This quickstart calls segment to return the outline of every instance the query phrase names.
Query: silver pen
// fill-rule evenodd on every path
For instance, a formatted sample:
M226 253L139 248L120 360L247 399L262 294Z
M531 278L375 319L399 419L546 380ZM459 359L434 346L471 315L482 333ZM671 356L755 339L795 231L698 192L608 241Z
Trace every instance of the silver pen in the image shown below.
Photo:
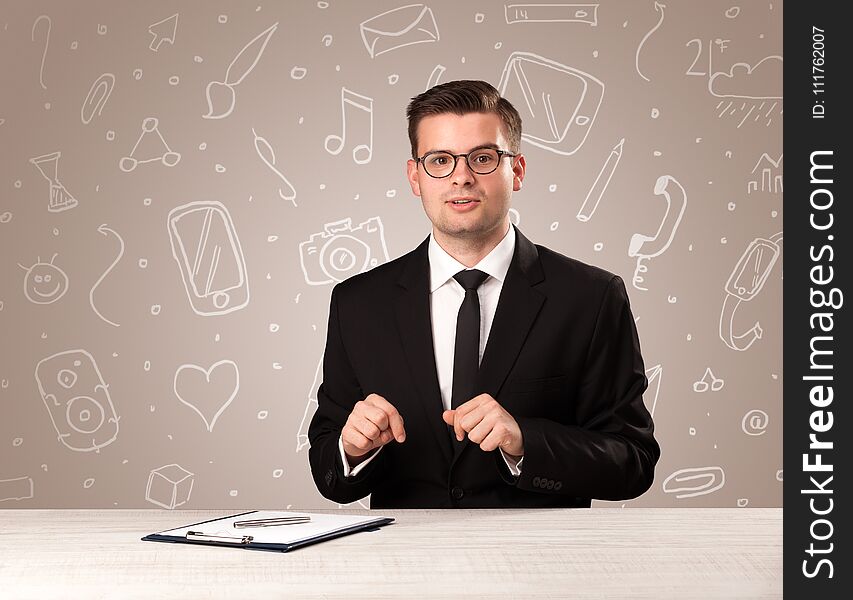
M259 527L264 527L295 524L298 524L310 522L310 516L293 516L289 517L283 517L277 518L236 521L232 524L236 528Z

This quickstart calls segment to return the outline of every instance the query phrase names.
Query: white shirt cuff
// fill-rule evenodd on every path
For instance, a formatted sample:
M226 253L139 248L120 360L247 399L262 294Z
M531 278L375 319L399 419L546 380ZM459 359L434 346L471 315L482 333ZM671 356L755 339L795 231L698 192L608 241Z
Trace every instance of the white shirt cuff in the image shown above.
M499 449L504 460L512 475L516 477L520 476L522 463L524 458L523 456L517 460L507 454L500 448Z
M341 456L343 467L345 477L355 477L366 465L372 461L382 448L382 447L375 449L370 457L359 464L355 467L351 468L348 462L343 446L342 439L342 434L339 438L339 451Z

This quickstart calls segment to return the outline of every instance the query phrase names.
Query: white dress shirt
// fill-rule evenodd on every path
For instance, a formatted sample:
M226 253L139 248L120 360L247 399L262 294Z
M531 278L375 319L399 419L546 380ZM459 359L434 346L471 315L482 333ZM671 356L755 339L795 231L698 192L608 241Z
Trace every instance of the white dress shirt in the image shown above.
M442 402L445 410L451 409L453 367L457 316L465 295L465 289L452 277L457 273L468 268L449 255L435 240L431 232L428 250L430 269L430 300L435 361ZM482 361L503 284L513 255L515 244L515 231L510 223L508 231L495 248L473 267L489 275L477 290L480 304L480 330L478 363ZM341 435L339 446L345 477L355 476L377 455L381 448L376 449L370 457L351 469L346 458ZM523 458L517 461L498 448L513 476L519 476Z

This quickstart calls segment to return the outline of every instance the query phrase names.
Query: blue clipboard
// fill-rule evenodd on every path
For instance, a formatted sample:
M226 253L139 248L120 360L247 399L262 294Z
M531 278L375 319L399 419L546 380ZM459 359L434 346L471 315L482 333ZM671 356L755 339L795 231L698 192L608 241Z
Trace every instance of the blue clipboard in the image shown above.
M366 518L367 520L324 531L296 540L276 542L265 540L257 540L248 529L244 535L226 536L204 533L203 529L210 529L210 524L248 515L258 515L261 511L250 511L195 523L147 535L140 540L145 541L192 544L279 552L286 552L309 545L363 531L376 531L381 527L393 522L394 518L384 517ZM282 534L292 533L295 525L274 528ZM168 532L187 529L184 535L173 535ZM327 515L311 514L315 517L322 517Z

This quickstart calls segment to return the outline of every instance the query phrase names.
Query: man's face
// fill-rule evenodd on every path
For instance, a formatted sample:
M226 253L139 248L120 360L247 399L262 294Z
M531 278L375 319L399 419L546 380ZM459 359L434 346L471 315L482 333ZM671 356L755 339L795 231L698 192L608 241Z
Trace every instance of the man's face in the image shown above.
M501 157L497 170L487 175L476 174L468 167L464 158L460 157L453 172L445 178L434 178L426 173L423 166L410 159L407 164L407 174L413 193L421 198L425 212L437 232L451 238L471 240L485 240L505 233L509 222L508 213L512 191L520 190L525 170L525 158ZM462 116L449 113L429 116L418 123L418 157L437 149L456 154L466 153L484 146L510 151L502 120L496 113L469 113ZM468 205L453 205L452 200L472 199Z

